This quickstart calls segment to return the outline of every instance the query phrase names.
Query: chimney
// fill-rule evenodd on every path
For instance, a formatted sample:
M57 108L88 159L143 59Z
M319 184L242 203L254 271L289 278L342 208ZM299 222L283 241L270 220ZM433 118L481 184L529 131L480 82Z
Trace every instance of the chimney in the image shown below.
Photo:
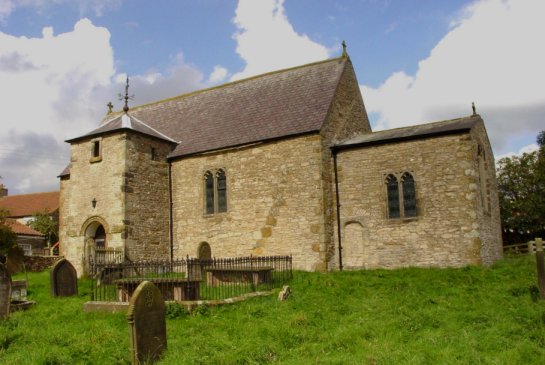
M8 189L3 186L5 185L1 184L0 185L0 198L3 197L8 196Z

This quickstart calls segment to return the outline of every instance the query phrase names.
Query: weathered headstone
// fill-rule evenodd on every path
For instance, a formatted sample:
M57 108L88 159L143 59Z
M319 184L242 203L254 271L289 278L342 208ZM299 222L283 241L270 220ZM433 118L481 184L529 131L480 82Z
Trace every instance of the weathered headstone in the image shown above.
M166 332L165 307L164 301L160 290L152 283L148 281L144 281L136 289L130 301L127 317L129 323L131 339L132 365L152 363L159 359L167 347Z
M77 273L73 265L66 259L62 259L57 261L51 270L50 274L51 280L51 295L55 297L59 296L61 297L70 296L74 296L78 294L77 279Z
M0 262L0 319L8 318L10 312L11 292L11 276L8 271L6 267Z
M284 301L288 299L291 294L291 289L289 286L285 285L281 291L279 292L278 299L280 301Z

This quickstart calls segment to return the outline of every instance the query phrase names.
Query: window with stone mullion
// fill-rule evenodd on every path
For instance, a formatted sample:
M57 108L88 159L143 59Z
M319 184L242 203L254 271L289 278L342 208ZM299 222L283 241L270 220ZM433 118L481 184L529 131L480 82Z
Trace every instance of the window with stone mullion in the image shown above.
M395 218L400 218L400 214L399 189L397 178L393 175L389 175L386 181L387 189L388 211L388 218L392 219Z

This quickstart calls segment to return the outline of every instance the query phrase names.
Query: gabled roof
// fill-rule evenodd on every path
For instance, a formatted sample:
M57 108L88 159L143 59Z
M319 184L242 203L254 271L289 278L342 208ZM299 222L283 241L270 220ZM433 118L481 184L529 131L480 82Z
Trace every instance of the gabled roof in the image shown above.
M10 227L13 232L18 235L33 236L44 237L44 234L35 230L30 227L18 222L14 219L6 219L6 225Z
M265 74L149 104L131 108L130 115L137 120L144 121L146 126L179 143L169 157L178 157L285 137L305 134L319 131L325 121L343 71L350 61L345 57L341 57ZM89 134L66 141L70 142L107 132L120 128L118 119L111 119Z
M435 136L452 134L466 132L473 128L477 123L482 122L482 118L477 114L467 117L430 123L379 131L367 134L360 135L333 146L334 150L353 148L380 144L391 143L409 140L433 137Z
M59 191L51 192L27 194L15 195L7 196L0 198L0 209L5 209L9 211L9 217L18 218L31 216L36 213L45 213L43 212L52 213L59 209Z
M130 130L149 136L176 144L177 142L160 132L151 127L142 121L134 117L127 113L123 113L122 115L117 115L111 118L94 130L82 136L65 141L68 142L75 142L75 141L101 135L120 130Z

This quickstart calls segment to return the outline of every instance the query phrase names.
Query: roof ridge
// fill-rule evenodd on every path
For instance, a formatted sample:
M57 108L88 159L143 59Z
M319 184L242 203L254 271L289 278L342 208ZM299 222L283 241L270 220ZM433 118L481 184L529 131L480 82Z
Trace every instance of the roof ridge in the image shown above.
M159 104L174 100L188 97L210 91L223 88L257 79L263 77L299 69L317 65L335 61L344 60L348 58L341 56L333 58L319 61L312 62L307 64L295 66L283 69L268 72L261 74L251 76L243 79L232 81L222 84L202 89L195 90L187 93L182 94L172 97L136 106L131 107L131 110L141 109L152 105ZM119 111L117 114L121 113L123 112Z
M469 115L469 116L443 120L430 122L426 122L399 127L380 130L376 131L372 131L372 133L377 133L389 131L393 131L410 128L426 125L426 126L443 123L459 121L465 119L471 119L475 117L480 117L479 113L474 115Z
M14 197L26 196L42 194L49 194L56 193L60 193L60 191L58 190L55 191L41 192L30 193L22 194L8 195L1 198L5 198Z

